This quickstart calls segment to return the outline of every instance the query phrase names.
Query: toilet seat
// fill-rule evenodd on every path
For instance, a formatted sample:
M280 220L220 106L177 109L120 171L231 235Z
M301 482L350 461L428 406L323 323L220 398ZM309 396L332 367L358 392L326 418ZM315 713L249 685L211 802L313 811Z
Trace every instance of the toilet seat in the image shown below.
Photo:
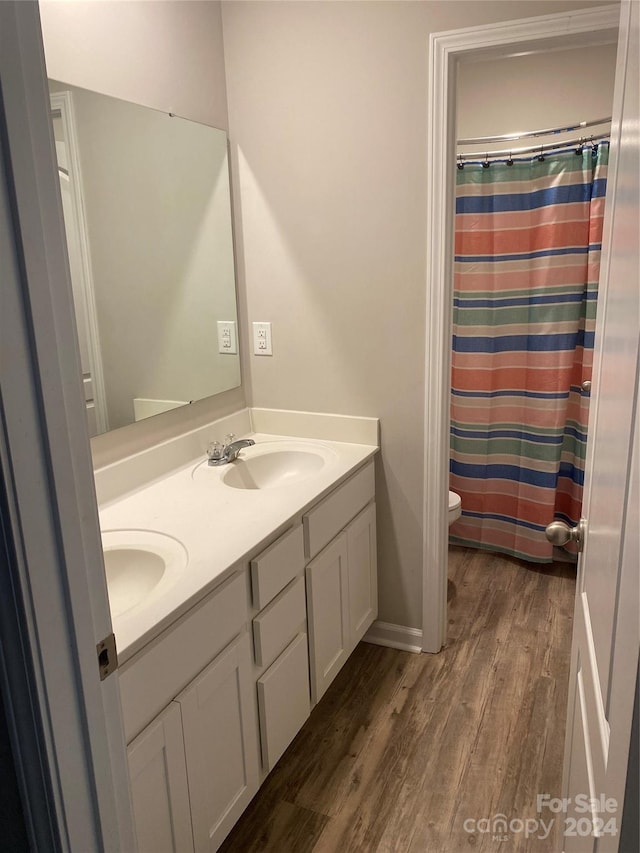
M452 491L449 491L448 496L448 520L449 524L453 523L461 514L461 497L456 493Z

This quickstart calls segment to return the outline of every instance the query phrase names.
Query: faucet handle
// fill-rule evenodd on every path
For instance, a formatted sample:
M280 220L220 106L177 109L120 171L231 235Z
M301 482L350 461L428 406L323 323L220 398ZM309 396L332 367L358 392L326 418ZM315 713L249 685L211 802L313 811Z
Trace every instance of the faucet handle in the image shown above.
M233 433L229 433L225 436L225 440L224 443L225 447L233 443L235 439L235 434Z
M206 452L210 463L220 460L222 457L224 449L222 444L218 441L212 441L207 447Z

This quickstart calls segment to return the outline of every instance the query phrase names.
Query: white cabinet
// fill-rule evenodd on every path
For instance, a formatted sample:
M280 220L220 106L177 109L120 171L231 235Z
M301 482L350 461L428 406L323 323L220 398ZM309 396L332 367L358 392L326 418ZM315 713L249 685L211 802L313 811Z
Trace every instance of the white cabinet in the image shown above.
M377 615L376 545L373 462L369 462L299 517L284 533L226 580L138 654L124 664L119 673L139 853L215 853L267 774L271 771Z
M248 579L246 571L240 571L228 578L210 595L164 632L138 654L124 664L118 672L126 740L127 744L168 705L246 626L247 614Z
M217 657L204 671L176 700L181 710L195 852L215 851L258 789L259 770L256 732L255 701L251 681L252 668L249 638L245 632Z
M252 667L249 636L246 631L225 649L128 747L129 766L136 832L140 853L211 853L216 850L257 790L259 783L259 760Z
M194 850L180 707L173 703L152 722L128 747L128 755L135 826L139 853L187 853Z
M304 516L307 552L314 555L330 534L334 537L306 567L311 683L313 703L317 703L346 660L373 622L377 614L377 569L375 505L372 500L374 495L373 464L369 463Z
M158 637L149 647L126 663L119 674L126 735L130 741L128 753L132 798L139 853L210 853L216 849L257 790L259 783L259 749L256 710L257 701L248 623L248 579L246 569L233 574L199 604Z
M328 544L363 507L374 498L375 490L374 463L370 461L303 516L303 522L305 538L305 551L308 558L313 558Z

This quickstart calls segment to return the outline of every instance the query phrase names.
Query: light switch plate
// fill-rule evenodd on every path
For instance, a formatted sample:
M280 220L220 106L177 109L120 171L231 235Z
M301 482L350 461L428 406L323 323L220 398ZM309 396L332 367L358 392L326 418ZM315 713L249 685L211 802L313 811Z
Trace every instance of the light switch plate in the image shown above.
M217 321L218 347L219 353L228 354L237 354L237 344L236 325L235 321Z
M267 356L272 356L272 347L271 322L253 322L253 349L254 355Z

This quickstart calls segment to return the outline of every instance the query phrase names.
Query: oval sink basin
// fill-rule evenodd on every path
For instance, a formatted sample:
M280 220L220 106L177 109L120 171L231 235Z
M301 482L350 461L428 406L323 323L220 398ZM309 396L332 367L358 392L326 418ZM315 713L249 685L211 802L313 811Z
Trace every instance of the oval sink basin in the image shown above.
M320 471L325 466L325 459L321 454L306 450L272 450L257 455L239 459L230 465L221 478L224 484L233 488L244 489L265 489L286 486L301 481Z
M221 485L243 490L258 490L285 487L296 484L321 472L326 465L337 458L336 452L330 447L320 442L300 440L274 439L272 440L258 440L256 444L242 449L237 459L232 462L219 466L209 466L206 461L198 463L192 471L192 477L195 481Z
M117 617L137 606L146 602L152 594L156 597L172 585L188 562L186 550L179 541L165 534L142 530L114 530L102 532L104 564L111 612L113 617Z

